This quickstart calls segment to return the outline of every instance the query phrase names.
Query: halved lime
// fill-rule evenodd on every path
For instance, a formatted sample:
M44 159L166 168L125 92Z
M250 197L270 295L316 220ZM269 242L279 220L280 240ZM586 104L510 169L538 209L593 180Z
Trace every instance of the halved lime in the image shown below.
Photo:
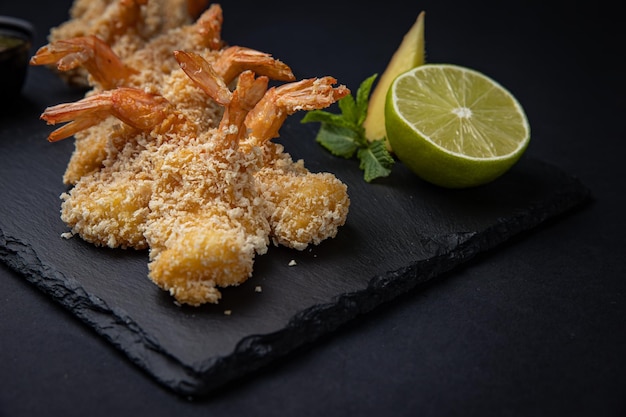
M448 188L460 188L480 185L491 181L502 175L517 162L527 147L530 139L530 127L523 108L511 93L492 79L474 70L450 64L425 64L403 73L394 80L388 92L385 109L385 124L388 139L395 154L406 166L426 181Z

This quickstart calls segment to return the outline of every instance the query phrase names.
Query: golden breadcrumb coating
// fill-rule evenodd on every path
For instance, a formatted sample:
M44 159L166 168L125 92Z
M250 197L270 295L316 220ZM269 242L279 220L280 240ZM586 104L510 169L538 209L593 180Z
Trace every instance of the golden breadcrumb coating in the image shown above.
M183 147L166 145L159 147L148 217L145 235L150 245L150 276L158 285L167 290L180 302L193 305L198 303L199 297L197 291L207 292L212 297L220 293L213 288L239 284L251 276L254 255L266 253L270 228L266 214L266 202L259 196L254 174L259 164L256 155L222 147L213 140L206 142L196 142Z
M294 162L281 145L272 143L266 146L268 163L256 174L258 185L264 198L268 204L272 229L272 238L274 243L300 250L305 249L310 243L318 244L325 239L335 237L339 227L345 223L349 207L349 200L347 186L330 173L311 173L305 168L302 160Z
M91 88L80 101L48 107L41 117L51 124L66 123L48 136L52 142L74 135L76 146L62 180L70 187L62 196L61 217L73 233L98 246L149 249L149 279L171 294L178 303L196 306L221 300L220 288L240 284L252 276L255 256L265 254L270 243L300 250L334 236L346 220L350 203L346 185L330 173L310 173L302 160L293 161L282 145L272 142L287 116L297 111L326 108L350 92L330 76L296 81L289 67L268 54L238 46L226 47L220 37L222 18L220 5L213 4L193 23L177 13L183 1L116 0L89 2L77 0L71 12L75 19L52 31L51 38L57 39L39 50L31 60L32 65L54 65L67 73L85 67ZM95 19L92 32L80 32L90 17ZM159 21L153 20L169 8L175 13ZM202 1L186 2L186 6L197 10ZM269 88L269 79L286 83ZM77 35L63 39L63 32Z

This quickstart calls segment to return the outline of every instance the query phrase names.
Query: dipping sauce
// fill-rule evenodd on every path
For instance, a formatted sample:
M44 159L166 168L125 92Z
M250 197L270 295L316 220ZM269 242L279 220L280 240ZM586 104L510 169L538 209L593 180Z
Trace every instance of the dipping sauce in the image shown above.
M0 106L10 106L10 100L19 95L25 80L28 64L33 32L32 26L28 22L18 19L10 17L0 16Z
M0 34L0 53L4 52L5 51L19 46L24 44L25 42L23 39L14 37L8 35L4 35Z

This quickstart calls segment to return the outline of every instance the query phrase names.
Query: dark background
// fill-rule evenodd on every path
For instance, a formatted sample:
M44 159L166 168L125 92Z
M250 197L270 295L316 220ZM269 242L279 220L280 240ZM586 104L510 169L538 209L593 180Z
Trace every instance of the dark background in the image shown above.
M381 71L420 11L425 10L427 61L456 63L482 71L508 88L525 107L534 134L527 155L549 162L580 178L595 197L591 204L549 223L417 290L356 320L333 334L257 373L223 388L202 401L179 398L156 383L94 332L8 268L0 265L0 416L198 415L327 416L455 416L617 416L626 415L626 312L625 173L624 32L618 12L597 1L583 6L533 1L518 5L508 2L421 1L408 3L393 0L372 4L324 0L308 3L223 1L225 41L266 51L290 65L298 77L332 75L354 90L365 77ZM49 27L66 20L70 1L0 1L0 14L30 19L38 30L35 47L43 46ZM28 78L23 96L37 93Z

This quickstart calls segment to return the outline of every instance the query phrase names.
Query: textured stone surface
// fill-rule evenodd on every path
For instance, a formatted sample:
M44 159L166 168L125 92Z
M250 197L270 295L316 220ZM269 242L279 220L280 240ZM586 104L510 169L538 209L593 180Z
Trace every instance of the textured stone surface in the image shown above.
M37 120L41 106L19 109L18 115L0 127L0 190L3 202L0 208L0 258L36 286L77 316L165 386L184 395L201 395L233 379L250 372L334 330L350 320L468 260L589 200L589 192L580 182L552 166L538 161L523 159L511 172L489 185L469 190L446 190L423 183L398 163L390 177L372 184L364 183L356 161L344 161L331 156L314 142L315 126L299 124L297 118L289 120L281 132L281 139L294 158L304 158L311 171L331 171L348 184L352 203L349 219L336 238L301 252L274 247L256 260L254 276L240 287L225 289L221 304L194 308L176 306L171 298L147 279L147 252L99 249L76 238L66 241L59 236L67 229L59 217L61 176L73 147L71 140L50 145L45 138L50 128ZM72 99L50 92L44 102L56 103ZM54 89L54 80L45 84Z

